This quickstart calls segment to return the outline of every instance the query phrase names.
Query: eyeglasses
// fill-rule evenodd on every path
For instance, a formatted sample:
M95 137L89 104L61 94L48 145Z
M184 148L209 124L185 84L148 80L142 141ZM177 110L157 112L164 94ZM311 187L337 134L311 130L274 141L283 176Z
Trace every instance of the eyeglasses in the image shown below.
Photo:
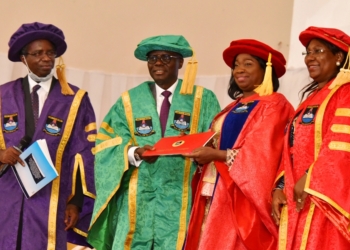
M325 50L323 49L318 49L314 50L308 50L304 52L302 52L302 55L306 57L310 55L318 56L319 55L325 52Z
M148 63L153 64L154 64L160 59L161 62L165 64L169 64L170 63L172 58L181 58L177 56L173 56L168 54L163 54L159 56L157 55L152 55L147 57L147 59Z
M51 59L54 59L55 58L57 54L56 51L51 51L53 50L47 51L46 52L41 50L40 51L36 51L32 53L27 53L24 55L30 55L36 58L40 58L40 59L44 57L44 55L45 55Z

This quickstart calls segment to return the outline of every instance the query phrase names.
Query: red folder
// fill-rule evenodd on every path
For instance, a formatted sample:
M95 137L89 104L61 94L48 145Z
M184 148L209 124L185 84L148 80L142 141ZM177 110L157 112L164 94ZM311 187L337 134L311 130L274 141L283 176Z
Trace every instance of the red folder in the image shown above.
M195 149L199 147L205 146L216 133L211 131L200 133L195 134L179 136L165 137L160 139L154 146L155 150L149 150L144 152L142 156L145 157L151 156L168 155L174 155L190 153Z

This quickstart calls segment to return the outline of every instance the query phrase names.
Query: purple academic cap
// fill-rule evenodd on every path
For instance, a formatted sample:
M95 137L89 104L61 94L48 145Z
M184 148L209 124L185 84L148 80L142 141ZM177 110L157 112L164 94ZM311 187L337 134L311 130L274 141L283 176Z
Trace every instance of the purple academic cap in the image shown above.
M57 57L61 56L67 49L67 45L64 40L65 38L62 30L55 26L51 24L45 24L37 22L32 23L22 24L20 28L12 35L8 44L9 46L8 56L9 60L15 62L20 61L21 50L28 44L36 40L44 39L48 40L54 44L56 48Z

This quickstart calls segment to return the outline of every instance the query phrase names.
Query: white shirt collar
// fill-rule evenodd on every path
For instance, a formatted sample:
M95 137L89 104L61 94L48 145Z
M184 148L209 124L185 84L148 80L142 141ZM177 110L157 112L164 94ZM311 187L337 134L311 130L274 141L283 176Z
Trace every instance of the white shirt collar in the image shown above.
M160 94L164 91L166 91L160 87L156 84L155 83L156 92L156 96L159 97L164 97ZM172 97L175 90L177 86L179 81L177 80L171 87L166 90L172 93L171 97Z
M31 94L32 90L32 89L35 85L40 84L41 88L40 87L41 91L45 91L45 93L49 93L50 88L51 86L52 78L51 78L47 81L38 83L33 80L28 76L29 85L30 91Z

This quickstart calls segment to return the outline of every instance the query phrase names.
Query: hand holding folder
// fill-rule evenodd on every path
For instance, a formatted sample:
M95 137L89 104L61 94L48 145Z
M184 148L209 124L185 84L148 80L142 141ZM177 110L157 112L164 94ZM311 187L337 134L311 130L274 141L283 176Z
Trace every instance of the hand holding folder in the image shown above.
M215 132L210 131L206 132L194 134L178 136L166 137L160 139L154 146L155 150L143 152L143 157L155 156L166 155L181 155L185 154L190 153L196 148L205 146L211 139L215 134Z

